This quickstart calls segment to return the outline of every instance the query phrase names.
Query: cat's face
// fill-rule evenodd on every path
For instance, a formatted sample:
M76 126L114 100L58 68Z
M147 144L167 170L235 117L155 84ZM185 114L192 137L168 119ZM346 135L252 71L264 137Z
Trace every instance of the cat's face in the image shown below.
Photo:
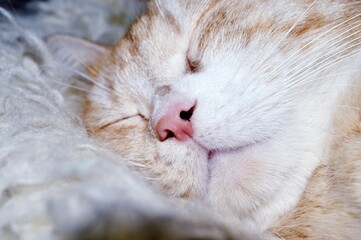
M129 164L171 196L206 200L210 205L224 213L242 218L265 207L289 182L296 181L297 189L289 189L285 199L298 198L312 169L298 158L287 155L287 150L295 150L295 155L305 150L297 145L297 141L309 141L303 137L302 124L313 125L310 115L319 114L323 110L317 109L318 99L311 97L330 87L321 80L315 81L335 66L332 61L340 60L343 55L353 52L356 47L351 43L359 34L343 38L357 31L358 27L337 38L349 26L355 26L361 19L355 15L360 5L355 5L352 12L349 1L325 1L321 3L309 1L215 1L211 0L193 1L170 1L150 2L150 10L134 24L127 35L120 41L102 61L93 64L89 73L97 81L88 97L85 112L85 123L90 133L129 160ZM350 18L349 25L341 23ZM330 48L337 48L333 53Z

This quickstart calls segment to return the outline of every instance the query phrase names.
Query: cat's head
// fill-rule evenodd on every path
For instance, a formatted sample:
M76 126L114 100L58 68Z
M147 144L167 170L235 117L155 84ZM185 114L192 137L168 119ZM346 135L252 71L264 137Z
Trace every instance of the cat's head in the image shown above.
M311 170L299 158L286 155L287 150L296 150L295 154L308 150L297 145L297 141L307 141L299 130L304 125L312 125L312 105L316 109L314 114L320 114L316 108L318 99L311 97L330 87L319 77L331 70L345 54L352 53L355 48L351 42L361 34L354 34L359 27L342 34L350 26L355 26L360 20L347 2L343 4L332 1L317 2L307 1L217 1L213 0L189 1L150 1L148 11L137 20L126 35L115 46L106 49L99 46L86 46L96 56L100 56L98 61L89 61L89 57L80 60L91 62L88 73L94 81L87 99L84 114L85 125L90 134L127 159L129 165L171 196L205 200L211 205L229 215L246 216L264 207L286 186L288 181L299 181L295 184L302 190ZM301 192L290 188L291 197L298 197ZM297 168L303 169L302 176L297 176ZM349 23L342 23L348 19Z

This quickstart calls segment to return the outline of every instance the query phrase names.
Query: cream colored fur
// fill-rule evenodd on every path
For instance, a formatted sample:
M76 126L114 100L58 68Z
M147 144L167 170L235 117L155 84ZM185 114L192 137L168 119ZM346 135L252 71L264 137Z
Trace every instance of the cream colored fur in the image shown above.
M272 233L278 237L288 239L358 239L360 232L360 194L359 139L360 114L359 95L351 92L360 90L361 5L359 1L261 1L167 1L150 1L150 9L132 27L125 37L96 62L89 61L89 79L96 82L88 95L84 113L84 120L90 134L122 155L133 160L126 162L168 196L200 200L215 211L233 227L244 226L261 233ZM158 141L153 125L168 111L170 101L180 96L198 103L191 119L194 130L193 138L185 143L174 138Z

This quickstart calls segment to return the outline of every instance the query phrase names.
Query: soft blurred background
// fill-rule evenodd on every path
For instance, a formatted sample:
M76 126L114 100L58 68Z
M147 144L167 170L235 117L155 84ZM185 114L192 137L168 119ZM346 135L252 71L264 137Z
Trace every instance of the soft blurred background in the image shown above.
M122 36L131 22L146 8L146 0L0 0L0 6L5 8L14 15L20 25L27 29L30 29L40 36L45 36L57 32L66 33L105 43L112 43Z

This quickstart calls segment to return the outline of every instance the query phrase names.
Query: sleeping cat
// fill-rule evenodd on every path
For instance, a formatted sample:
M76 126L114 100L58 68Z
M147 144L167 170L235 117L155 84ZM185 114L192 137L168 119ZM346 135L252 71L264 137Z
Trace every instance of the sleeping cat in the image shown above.
M208 0L191 1L159 0L149 2L149 9L132 26L126 36L113 46L102 46L68 36L54 36L48 40L50 46L65 54L70 51L75 69L87 63L87 77L91 84L84 107L84 122L89 134L129 159L129 166L148 180L154 187L169 196L199 200L215 211L233 227L246 226L255 231L272 234L277 238L292 239L357 239L361 233L361 88L361 2L356 0L320 1L296 0L292 1Z

